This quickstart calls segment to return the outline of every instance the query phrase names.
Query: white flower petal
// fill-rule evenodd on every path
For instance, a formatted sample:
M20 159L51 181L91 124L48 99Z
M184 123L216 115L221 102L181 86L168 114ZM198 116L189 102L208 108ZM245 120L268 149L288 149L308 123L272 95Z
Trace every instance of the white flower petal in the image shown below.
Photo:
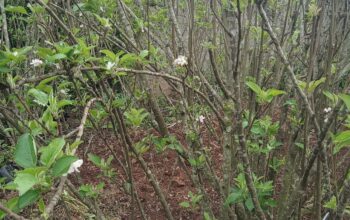
M39 59L33 59L30 64L31 65L35 67L37 67L43 64L43 61Z
M204 123L205 117L202 115L201 115L195 120L198 121L201 123Z
M108 70L110 70L116 65L114 64L116 63L108 62L106 66L107 71Z
M83 162L83 160L81 159L78 160L72 163L66 175L74 172L80 172L78 168L82 166Z
M182 55L181 55L179 56L178 57L178 58L174 60L173 65L176 66L184 66L188 64L187 57L186 57Z

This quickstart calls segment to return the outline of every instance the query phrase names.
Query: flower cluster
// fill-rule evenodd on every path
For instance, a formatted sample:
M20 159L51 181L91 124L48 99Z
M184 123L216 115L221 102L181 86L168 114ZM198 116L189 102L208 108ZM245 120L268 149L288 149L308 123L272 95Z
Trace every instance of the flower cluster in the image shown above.
M80 159L76 161L71 164L69 169L67 173L62 176L67 176L67 175L72 173L74 172L78 172L78 173L80 172L78 168L82 166L83 162L83 161L84 160Z
M43 61L39 59L33 59L30 64L31 65L35 67L41 66L43 63Z
M107 71L108 70L111 70L115 65L116 64L112 62L108 62L106 66Z
M181 56L177 56L179 57L175 59L173 63L174 66L181 66L181 67L186 65L188 64L187 57L180 55Z
M326 113L324 121L326 124L328 122L330 113L332 110L329 106L328 108L325 108L324 111L325 115Z
M205 117L202 115L201 115L195 120L201 123L204 123Z

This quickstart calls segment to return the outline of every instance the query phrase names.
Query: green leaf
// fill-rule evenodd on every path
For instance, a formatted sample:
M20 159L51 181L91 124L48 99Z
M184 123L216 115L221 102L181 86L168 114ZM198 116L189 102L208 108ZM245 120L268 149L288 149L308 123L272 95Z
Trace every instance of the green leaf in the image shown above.
M51 62L56 62L54 61L61 60L67 58L67 55L60 53L58 53L52 56L48 56L46 59Z
M334 104L338 102L338 97L337 95L332 93L328 91L323 91L323 94L332 101L333 105ZM350 103L350 98L349 100L349 105Z
M63 148L65 144L65 142L64 138L54 138L47 147L44 147L40 149L41 154L40 161L45 165L49 167L53 164L58 155L61 153Z
M267 95L266 100L269 102L271 102L274 97L280 95L285 94L285 92L281 90L273 89L268 89L266 92Z
M89 153L88 156L89 160L95 164L96 166L100 166L101 164L101 158L98 156L94 154Z
M334 147L333 154L334 154L338 153L343 147L349 145L350 143L350 130L347 130L342 132L336 136L335 136L333 140L335 144L335 149Z
M149 53L149 51L147 50L142 50L140 53L140 57L143 58L147 57Z
M35 167L33 168L28 168L16 172L16 176L14 182L13 181L16 190L17 189L21 195L28 191L29 190L35 185L39 183L42 178L43 174L47 171L46 167Z
M126 117L127 121L131 124L135 126L139 126L141 125L143 120L148 116L148 113L143 108L139 109L131 108L130 111L124 113L124 114Z
M179 204L181 207L188 208L190 207L190 203L188 202L182 202Z
M11 71L11 69L6 66L0 66L0 73L7 73Z
M326 77L323 77L318 80L314 81L312 81L310 82L308 88L307 92L309 93L313 93L314 91L318 86L326 81ZM303 81L300 81L299 79L298 83L299 87L304 90L306 89L307 83Z
M26 192L26 193L19 197L18 204L19 208L22 209L27 206L33 204L40 196L40 190L30 190Z
M37 177L31 174L27 173L17 173L16 177L15 178L14 183L16 184L17 188L18 192L19 190L19 195L22 195L32 188L32 187L38 183L39 183L39 181Z
M204 216L203 214L204 220L212 220L214 219L210 217L209 213L205 212L204 211Z
M43 214L45 213L45 208L46 208L43 198L41 198L38 203L38 207L40 212Z
M243 191L237 190L236 190L230 194L229 195L226 200L225 202L225 206L229 206L229 205L237 203L241 201L243 197L242 192Z
M335 196L333 196L324 206L324 207L332 210L336 210L337 206L337 201Z
M25 8L21 6L14 6L8 5L7 7L6 5L5 11L8 12L15 13L24 14L28 14Z
M52 172L53 176L58 177L63 175L67 173L69 169L71 164L77 160L78 160L78 158L74 156L65 156L57 160L54 164L52 168Z
M47 94L39 90L33 88L28 91L28 94L34 97L35 98L34 101L35 102L40 105L45 106L47 105L48 101L49 98Z
M315 90L318 86L326 81L326 77L322 77L321 79L314 81L311 82L309 86L308 92L311 93Z
M344 142L350 140L350 130L346 130L348 131L344 131L337 135L334 140L337 144L338 143Z
M245 205L248 210L251 211L254 209L254 205L252 200L253 199L249 198L245 201Z
M117 58L116 54L111 51L106 49L107 50L101 50L100 52L104 54L113 61L115 61Z
M35 142L32 136L28 133L21 135L16 145L15 153L14 154L15 162L19 165L24 168L35 167L37 162L37 151Z
M16 213L20 211L18 207L18 197L14 197L12 198L7 201L5 206L9 209ZM3 219L6 215L6 213L1 210L0 211L0 219Z
M340 97L345 104L348 110L350 110L350 95L344 94L339 94L339 99Z
M260 87L260 86L253 82L249 81L250 82L246 82L246 85L258 95L260 95L264 92L263 91Z
M60 100L57 104L58 109L59 109L65 106L69 105L73 105L75 103L71 100L69 100L63 99L65 100Z

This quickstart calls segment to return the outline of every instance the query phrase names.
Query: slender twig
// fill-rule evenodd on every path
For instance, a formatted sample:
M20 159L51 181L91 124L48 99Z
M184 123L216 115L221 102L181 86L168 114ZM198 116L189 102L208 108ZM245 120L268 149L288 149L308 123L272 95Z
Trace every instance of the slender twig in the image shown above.
M146 70L139 70L124 68L115 68L114 71L118 72L122 72L138 74L142 74L160 77L171 80L181 83L183 83L183 80L179 78L166 73L161 72L157 72ZM224 121L220 113L206 95L197 89L186 83L183 85L192 90L205 100L205 101L210 107L214 112L218 119L223 126L224 122ZM91 67L89 68L81 68L81 71L100 70L105 70L104 68L98 67Z
M60 76L64 75L64 71L56 71L58 72L49 73L37 77L27 78L22 79L17 82L15 88L17 88L25 84L29 83L33 83L38 82L51 77Z
M55 194L54 195L51 199L49 203L46 207L44 214L46 216L50 216L50 215L53 210L53 209L57 204L63 191L64 186L67 179L67 176L62 176L64 177L61 177L60 183ZM83 134L84 128L88 114L89 110L91 106L96 100L100 100L101 99L93 98L87 104L84 110L83 116L81 120L80 124L78 128L78 132L76 137L75 142L79 142L80 141ZM74 155L76 151L76 149L75 148L72 152L72 155Z
M315 114L307 97L303 90L298 86L298 81L295 75L294 71L289 62L275 34L271 26L270 22L262 5L263 4L257 4L261 16L265 23L267 27L267 30L277 50L278 55L280 56L284 65L286 66L289 73L289 76L291 79L294 87L297 91L301 97L306 107L311 119L313 120L318 135L320 135L321 131L320 127L315 116Z
M0 0L0 9L2 17L2 32L4 36L5 40L6 47L9 48L10 48L10 42L9 37L7 24L7 20L6 15L4 3L6 2L4 0Z
M210 7L215 17L224 30L227 35L228 33L229 37L233 38L233 35L227 28L224 24L223 22L219 17L214 9L213 5L213 1L217 1L215 0L210 0Z
M6 207L1 203L0 204L0 210L1 210L8 214L8 216L14 218L12 219L21 220L27 220L27 219L23 217L18 215L11 210Z
M75 44L79 43L78 42L74 35L71 31L64 23L56 14L50 7L41 0L36 0L37 3L44 7L47 12L54 18L59 25L66 33L71 41Z

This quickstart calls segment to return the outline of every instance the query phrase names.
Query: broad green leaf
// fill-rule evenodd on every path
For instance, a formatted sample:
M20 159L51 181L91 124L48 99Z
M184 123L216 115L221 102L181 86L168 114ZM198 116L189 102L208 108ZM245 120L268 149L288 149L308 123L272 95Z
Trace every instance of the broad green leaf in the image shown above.
M58 53L52 56L48 56L46 59L51 62L56 62L54 61L61 60L67 58L67 55L60 53Z
M65 106L69 105L73 105L75 103L71 100L69 100L63 99L65 100L60 100L57 104L58 109L59 109Z
M314 91L318 86L326 81L326 77L322 77L321 79L315 81L311 81L309 84L307 92L309 93L313 93ZM307 83L303 81L298 80L298 84L301 89L305 90L307 85Z
M350 140L350 130L346 130L348 131L344 131L337 135L334 140L336 143L339 143Z
M31 174L27 173L17 173L16 178L15 176L14 183L16 184L17 188L18 192L19 190L19 195L22 195L32 188L32 187L38 183L39 183L39 181L37 177Z
M264 92L263 91L260 87L260 86L253 82L249 81L250 82L246 82L246 85L258 95L260 95Z
M4 66L0 65L0 73L7 73L11 71L11 69L6 66Z
M338 96L335 94L328 91L323 91L323 93L326 97L330 99L333 104L337 103L338 101ZM349 103L350 105L350 102Z
M337 206L337 203L336 198L334 195L324 206L324 207L332 210L336 210Z
M30 190L26 192L26 193L19 197L18 204L19 208L22 209L27 206L32 204L39 198L40 194L40 190Z
M17 13L24 14L28 14L25 8L21 6L13 6L9 5L7 6L6 6L5 10L7 11L5 12Z
M236 190L230 194L229 195L226 200L225 202L225 206L229 206L229 205L237 203L241 201L243 197L242 192L240 190Z
M321 79L314 81L311 82L309 86L308 92L311 93L315 90L318 86L326 81L326 77L322 77Z
M250 211L252 211L254 209L254 205L252 200L253 199L249 198L245 201L244 205L245 203L246 208Z
M342 132L336 136L335 136L333 140L335 144L335 149L334 147L333 154L334 154L338 153L343 147L350 144L350 130L347 130Z
M15 162L19 165L24 168L35 167L37 162L37 151L35 141L32 136L28 133L21 135L16 145L15 153L14 154Z
M266 92L267 95L266 100L266 101L271 102L274 97L280 95L285 94L285 92L281 90L273 89L268 89Z
M188 202L182 202L179 204L181 207L188 208L190 207L190 203Z
M344 102L347 107L348 110L350 110L350 95L345 94L341 94L340 93L339 98L341 98L343 102Z
M105 55L113 61L115 61L117 58L116 53L115 55L112 51L105 49L107 50L101 50L101 53L105 54Z
M39 202L38 203L38 207L40 212L43 214L45 213L45 208L46 208L43 198L40 198Z
M32 50L33 47L31 46L26 46L28 47L19 48L21 49L16 49L16 52L18 52L18 56L19 56L27 54L30 50Z
M135 126L140 126L145 118L149 115L148 114L143 108L139 109L131 108L130 111L124 113L124 114L126 118L129 123Z
M55 162L52 168L52 172L53 176L58 177L63 175L67 173L69 169L71 164L77 160L78 160L78 158L74 156L64 156Z
M148 50L142 50L140 53L140 57L143 58L147 57L149 53Z
M214 219L210 217L209 213L205 212L204 211L203 218L204 216L204 220L212 220Z
M12 198L7 201L5 206L9 209L16 213L20 211L18 207L18 197L14 197ZM0 219L3 219L6 215L6 213L1 210L0 211Z
M40 105L45 106L47 105L48 101L49 98L47 94L39 90L33 88L28 91L28 94L34 97L35 98L34 101L35 102Z
M101 165L101 158L99 156L89 153L88 156L89 160L94 163L94 164L98 166Z
M40 149L41 155L40 161L45 165L49 167L53 164L58 155L61 153L63 148L65 144L65 142L64 138L54 138L47 147L44 147Z

